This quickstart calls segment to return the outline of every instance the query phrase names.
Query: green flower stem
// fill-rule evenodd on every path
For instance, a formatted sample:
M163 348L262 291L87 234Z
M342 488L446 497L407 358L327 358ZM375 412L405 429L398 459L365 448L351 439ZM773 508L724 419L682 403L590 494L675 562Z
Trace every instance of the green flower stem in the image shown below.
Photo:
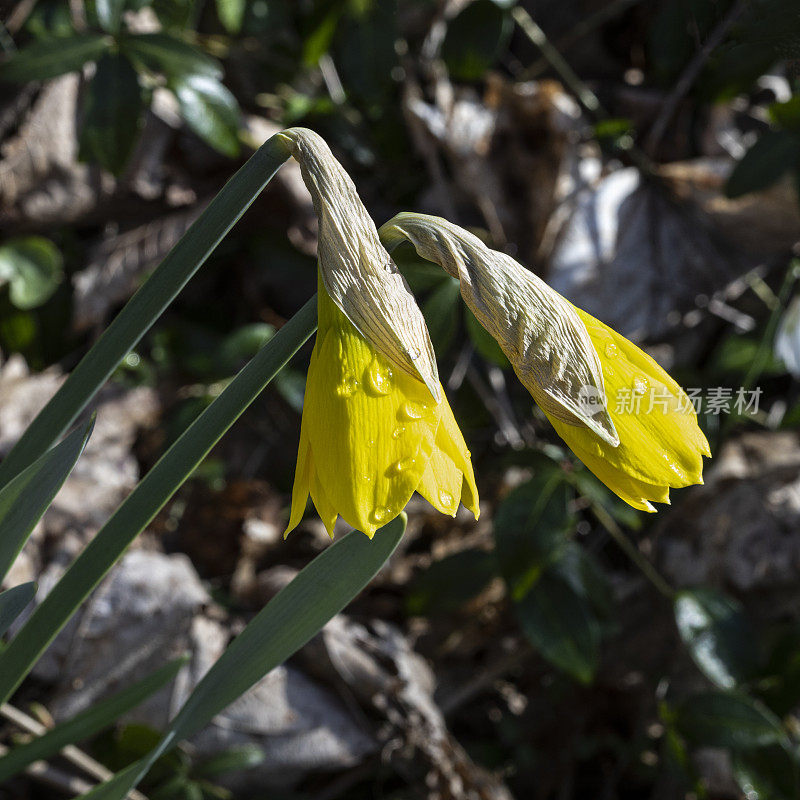
M614 518L606 510L600 503L592 503L592 510L599 521L620 548L650 582L658 592L671 601L674 599L676 592L638 548L625 534Z
M51 447L86 407L117 366L144 335L204 262L268 183L289 155L283 140L278 134L268 140L228 182L143 285L133 296L35 419L0 465L0 488L7 483Z
M216 443L316 329L316 296L313 296L278 332L236 376L226 388L165 453L124 501L62 577L0 656L0 704L8 699L62 627L133 541L195 469Z

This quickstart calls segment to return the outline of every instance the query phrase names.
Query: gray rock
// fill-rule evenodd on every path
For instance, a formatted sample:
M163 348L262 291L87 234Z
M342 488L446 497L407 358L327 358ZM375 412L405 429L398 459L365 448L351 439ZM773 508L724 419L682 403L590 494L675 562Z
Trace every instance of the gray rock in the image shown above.
M660 567L671 581L680 586L707 584L730 587L739 591L795 589L800 575L800 437L796 432L759 432L745 434L729 442L716 459L708 472L706 485L689 490L685 501L657 527L656 537Z

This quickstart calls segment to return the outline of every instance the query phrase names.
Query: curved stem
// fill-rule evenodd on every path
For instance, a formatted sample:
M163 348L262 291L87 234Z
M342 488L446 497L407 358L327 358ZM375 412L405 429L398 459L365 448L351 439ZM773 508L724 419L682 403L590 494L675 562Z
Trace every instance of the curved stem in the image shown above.
M669 600L673 600L675 596L675 590L658 571L654 565L646 558L635 544L626 535L614 519L600 503L592 503L592 510L598 520L620 548L650 582L656 590Z

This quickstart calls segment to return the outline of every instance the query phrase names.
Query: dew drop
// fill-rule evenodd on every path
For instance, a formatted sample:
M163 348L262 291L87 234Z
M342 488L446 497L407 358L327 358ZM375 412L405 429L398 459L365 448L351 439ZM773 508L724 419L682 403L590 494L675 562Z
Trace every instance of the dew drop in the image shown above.
M421 353L419 349L415 347L411 348L408 352L409 355L412 360L416 360L420 357Z
M642 395L648 390L649 384L646 378L636 377L633 382L633 390L635 394Z
M396 440L400 438L404 434L405 430L405 426L398 426L392 433L392 438Z
M605 355L609 358L615 357L619 353L616 345L612 343L608 343L605 348Z
M352 376L348 376L344 380L337 388L337 394L341 397L349 398L357 391L359 384L357 380Z
M382 367L377 360L372 363L367 373L368 386L373 393L383 396L387 395L391 389L391 381L393 374L391 369Z
M439 499L442 505L447 508L452 508L454 501L453 496L448 492L444 490L440 490L439 495Z
M394 475L398 475L411 469L415 463L415 457L409 457L407 458L401 459L394 463L390 468L390 473Z
M378 506L372 512L370 516L372 522L376 524L380 524L384 522L391 513L390 508Z
M418 420L422 418L427 408L426 406L416 404L409 402L404 402L400 409L400 413L403 418L409 420Z

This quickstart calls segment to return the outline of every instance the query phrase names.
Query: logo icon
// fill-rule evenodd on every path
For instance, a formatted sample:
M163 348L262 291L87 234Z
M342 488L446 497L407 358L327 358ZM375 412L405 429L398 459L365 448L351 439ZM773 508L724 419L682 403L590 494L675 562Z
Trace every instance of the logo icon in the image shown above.
M589 385L584 385L577 391L577 402L582 412L587 416L592 417L601 412L605 407L603 395L600 390L593 386Z

